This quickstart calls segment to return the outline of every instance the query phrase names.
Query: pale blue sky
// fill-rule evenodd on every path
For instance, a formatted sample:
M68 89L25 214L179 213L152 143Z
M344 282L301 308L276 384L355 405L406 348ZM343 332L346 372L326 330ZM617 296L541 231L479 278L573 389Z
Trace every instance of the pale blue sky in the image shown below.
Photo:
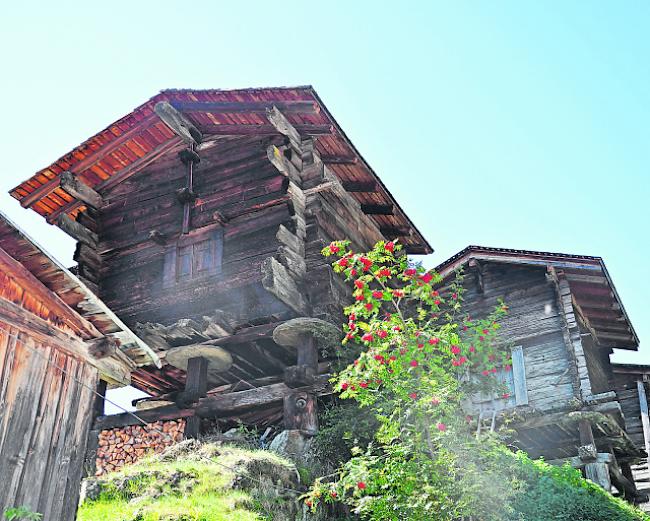
M0 24L2 124L1 130L0 206L63 261L71 262L72 242L6 197L6 191L165 87L224 88L313 84L335 117L437 251L424 261L431 266L470 244L602 255L643 344L640 354L617 359L650 363L648 298L650 287L647 265L650 216L650 3L643 1L381 2L377 1L267 2L13 2L4 6Z

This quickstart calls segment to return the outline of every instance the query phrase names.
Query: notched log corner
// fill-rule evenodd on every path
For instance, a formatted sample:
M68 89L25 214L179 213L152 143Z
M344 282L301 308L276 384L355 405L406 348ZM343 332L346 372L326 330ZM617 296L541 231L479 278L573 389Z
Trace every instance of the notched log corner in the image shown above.
M265 289L276 296L287 305L296 311L304 315L308 315L308 304L303 293L296 282L291 276L286 268L273 257L269 257L263 262L261 267L262 277L262 284Z

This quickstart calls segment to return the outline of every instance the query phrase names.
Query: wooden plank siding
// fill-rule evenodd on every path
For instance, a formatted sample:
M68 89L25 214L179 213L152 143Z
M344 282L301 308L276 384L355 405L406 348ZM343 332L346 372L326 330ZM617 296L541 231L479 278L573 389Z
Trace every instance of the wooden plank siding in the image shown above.
M169 154L104 194L107 204L102 210L100 243L97 251L101 255L100 296L123 320L131 324L148 321L166 323L183 318L199 319L212 310L219 309L236 320L234 326L290 314L288 307L266 293L261 286L261 266L265 259L276 255L281 244L276 236L280 226L294 227L287 192L287 181L267 159L266 150L257 140L247 138L234 149L230 143L214 147L201 154L201 161L194 169L194 190L199 195L192 208L191 229L198 232L209 226L219 226L215 211L228 220L223 229L223 250L219 273L164 288L163 280L164 257L177 243L181 226L183 209L174 193L186 184L186 171L176 154ZM171 239L162 245L149 239L153 229Z
M503 342L511 346L521 346L521 354L517 355L523 361L527 406L540 411L549 411L568 407L576 397L575 367L563 334L564 325L558 307L558 301L554 285L546 278L546 270L542 267L517 266L493 263L486 263L481 266L482 291L477 283L478 268L466 268L466 292L464 296L464 311L475 317L487 316L502 298L509 308L507 316L501 321L500 335ZM524 406L526 399L515 396Z
M43 514L45 519L72 521L75 516L88 430L93 419L92 408L94 396L90 390L80 385L54 367L58 365L92 389L97 385L98 373L94 367L45 343L36 342L27 334L0 320L0 474L4 483L0 490L0 513L6 508L23 505Z

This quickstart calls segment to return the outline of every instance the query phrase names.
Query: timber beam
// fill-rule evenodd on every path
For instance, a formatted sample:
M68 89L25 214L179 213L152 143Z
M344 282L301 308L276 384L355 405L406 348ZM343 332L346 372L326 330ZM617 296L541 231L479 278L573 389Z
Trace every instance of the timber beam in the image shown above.
M361 208L362 212L368 215L393 215L394 211L394 204L361 204Z
M298 130L288 120L280 110L275 105L267 110L267 118L273 127L281 134L289 138L292 143L299 149L302 141L302 138Z
M103 336L91 322L81 316L74 310L58 295L51 291L24 266L7 253L4 249L0 248L0 268L4 272L11 278L15 279L27 292L40 300L48 308L57 315L60 321L84 337L99 337Z
M96 209L100 209L104 202L102 196L92 188L79 179L79 178L67 170L60 175L60 187L73 197Z
M371 193L377 191L377 184L375 181L359 182L355 182L345 181L341 183L345 190L349 192L367 193Z
M169 103L165 101L160 101L154 107L154 111L167 126L176 134L187 143L198 144L203 140L203 136L200 130L183 114Z
M79 162L72 165L74 172L78 174L84 171L98 162L101 156L105 156L112 153L128 141L142 132L142 128L147 126L157 119L154 114L144 119L112 141L104 147L88 155ZM48 195L58 187L60 183L60 177L57 176L38 188L28 195L21 199L20 204L24 207L29 207L39 200Z
M125 356L118 351L119 356L113 356L97 359L91 353L92 348L87 342L83 342L61 330L50 323L26 310L10 301L0 298L0 329L4 328L3 324L15 327L37 341L57 348L66 353L86 361L98 369L99 373L105 378L121 385L127 385L131 383L130 374L135 365Z
M172 101L171 105L178 110L182 112L202 112L225 113L251 113L266 114L267 111L274 106L286 113L318 114L319 110L318 103L311 101L286 101L264 102L194 102Z
M403 236L409 236L413 231L407 227L393 226L381 226L380 229L380 233L386 237L393 238Z
M98 235L65 214L61 214L56 220L56 225L66 233L79 242L87 245L94 249L96 249L99 240Z
M353 165L358 163L358 158L353 156L328 155L321 155L321 161L327 164L332 165Z
M181 142L179 137L175 136L163 143L147 154L141 157L121 170L115 173L110 177L95 187L98 190L103 190L111 188L135 174L157 159L161 156L177 147ZM49 214L46 218L49 223L54 223L59 216L63 214L68 214L82 207L84 203L78 200L74 200Z
M267 408L272 405L282 403L286 397L294 393L308 392L316 396L325 396L333 393L329 380L330 374L317 375L314 385L306 388L293 389L282 383L278 383L247 390L207 396L199 399L198 404L195 408L179 408L176 404L137 412L138 416L148 423L152 423L157 421L191 417L196 415L201 418L226 418L251 410ZM93 428L100 430L142 423L128 413L98 417Z

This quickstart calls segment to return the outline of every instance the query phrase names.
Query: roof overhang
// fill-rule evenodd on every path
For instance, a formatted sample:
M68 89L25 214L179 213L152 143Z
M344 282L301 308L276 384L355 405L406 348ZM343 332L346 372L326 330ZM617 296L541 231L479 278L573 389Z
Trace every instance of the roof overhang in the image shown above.
M554 270L566 278L571 289L574 305L597 334L599 342L604 346L619 349L638 350L639 340L603 261L600 257L486 247L478 246L469 246L463 250L440 264L436 269L444 278L452 275L457 268L469 264L485 262L531 266Z
M134 333L76 276L49 254L5 215L0 211L0 249L18 262L45 288L53 293L61 304L61 307L80 318L77 322L85 339L99 338L103 336L112 337L119 341L120 351L137 366L153 364L160 367L161 363L158 357L149 346Z
M334 119L311 86L231 90L165 90L37 173L10 192L23 206L31 208L52 223L63 213L73 217L84 208L84 202L61 186L61 173L69 171L99 194L152 162L158 157L182 146L182 140L157 114L154 108L161 102L167 102L179 113L181 118L195 126L203 136L203 146L209 146L211 141L241 136L266 136L279 135L278 129L271 124L266 115L268 108L277 107L304 138L316 137L316 148L323 162L337 177L345 188L361 205L362 210L375 222L384 236L399 239L410 254L425 254L433 251L429 244L404 212L377 175L354 146Z

